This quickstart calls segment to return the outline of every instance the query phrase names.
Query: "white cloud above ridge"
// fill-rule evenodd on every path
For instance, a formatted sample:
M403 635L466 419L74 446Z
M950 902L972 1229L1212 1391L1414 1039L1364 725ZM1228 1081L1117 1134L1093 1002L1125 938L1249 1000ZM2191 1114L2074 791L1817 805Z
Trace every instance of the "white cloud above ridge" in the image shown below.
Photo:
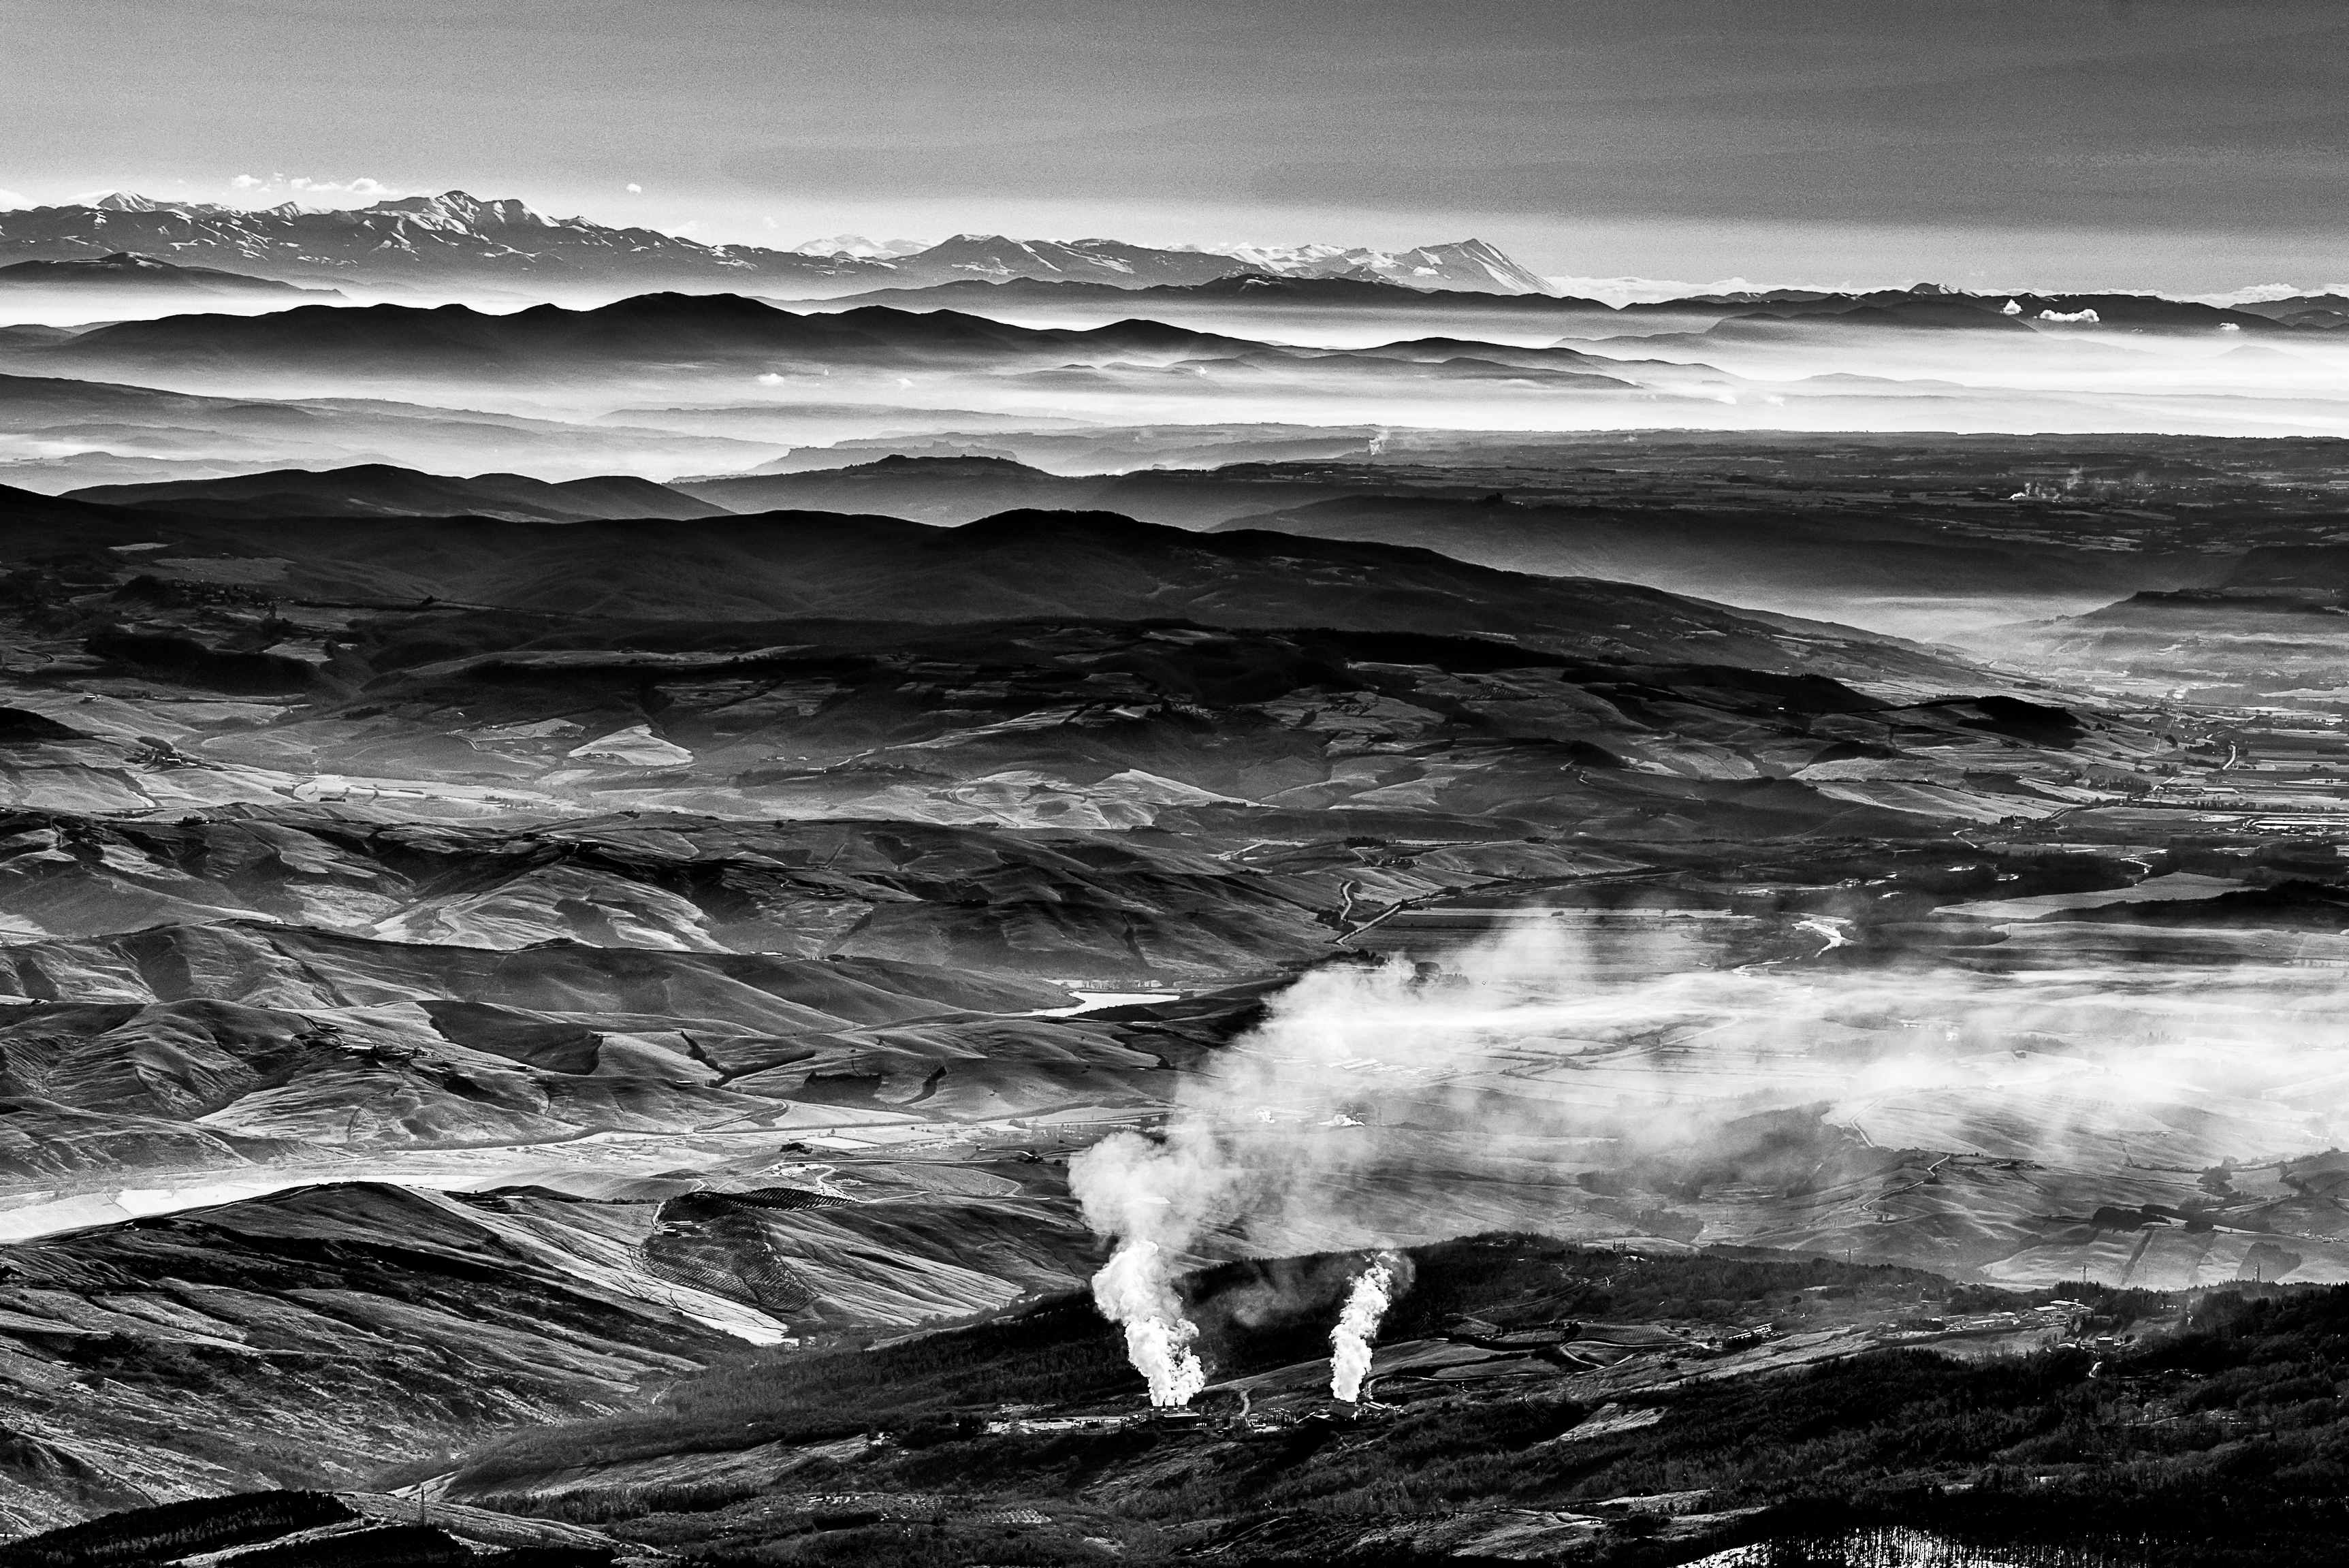
M321 179L308 176L288 176L274 171L265 179L246 173L236 174L227 182L232 191L247 196L341 197L362 202L371 202L408 193L402 189L366 175L342 180Z
M359 177L345 181L319 181L297 176L287 182L290 189L309 193L343 193L371 198L383 198L401 194L397 189L369 177Z

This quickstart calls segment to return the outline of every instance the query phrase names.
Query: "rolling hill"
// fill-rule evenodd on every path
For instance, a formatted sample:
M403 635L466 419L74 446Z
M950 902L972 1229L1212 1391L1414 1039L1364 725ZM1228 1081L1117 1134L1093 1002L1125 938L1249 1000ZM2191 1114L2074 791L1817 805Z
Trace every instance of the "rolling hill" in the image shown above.
M628 476L605 476L552 483L512 473L487 473L465 478L424 474L380 463L320 470L282 469L209 480L93 487L67 493L70 500L180 514L227 518L305 517L475 516L516 521L575 521L590 518L689 519L725 515L726 508L703 502L655 482Z
M1264 531L1192 532L1101 512L1011 511L948 530L888 518L799 512L649 523L599 521L554 525L486 521L457 529L431 520L358 519L328 531L266 521L209 523L149 511L90 509L85 547L171 545L187 558L221 561L212 573L259 571L280 594L393 604L433 601L576 615L752 620L813 615L938 623L1055 614L1118 619L1187 616L1233 627L1319 626L1506 637L1547 652L1627 660L1733 662L1758 669L1966 683L1972 673L1923 650L1825 625L1788 631L1716 606L1620 583L1503 573L1413 547L1311 540ZM0 540L28 526L0 514Z
M0 265L0 290L29 288L116 292L142 291L189 294L254 294L289 295L335 294L332 290L305 289L279 281L212 268L183 265L127 252L116 252L88 260L32 260Z
M503 315L462 306L301 307L261 316L191 315L98 326L63 342L22 352L23 356L77 366L202 365L213 366L333 366L348 374L518 375L616 365L666 365L699 361L765 363L780 354L882 366L1088 354L1173 355L1239 352L1260 345L1131 320L1084 332L1022 328L953 313L905 313L874 307L833 314L797 314L735 294L657 294L580 311L543 304Z

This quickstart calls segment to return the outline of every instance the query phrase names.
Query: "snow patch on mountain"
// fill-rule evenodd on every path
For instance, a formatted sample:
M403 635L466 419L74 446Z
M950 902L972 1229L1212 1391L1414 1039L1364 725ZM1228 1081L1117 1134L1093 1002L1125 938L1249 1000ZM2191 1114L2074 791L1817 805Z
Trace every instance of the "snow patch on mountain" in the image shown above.
M789 248L792 253L816 256L846 256L863 259L902 257L917 253L928 248L924 242L907 240L875 241L857 234L843 234L826 238L809 240Z
M1233 257L1253 270L1285 276L1374 279L1424 289L1452 289L1516 294L1552 293L1549 283L1484 240L1473 239L1390 253L1368 248L1314 244L1286 246L1229 245L1196 247L1202 252Z

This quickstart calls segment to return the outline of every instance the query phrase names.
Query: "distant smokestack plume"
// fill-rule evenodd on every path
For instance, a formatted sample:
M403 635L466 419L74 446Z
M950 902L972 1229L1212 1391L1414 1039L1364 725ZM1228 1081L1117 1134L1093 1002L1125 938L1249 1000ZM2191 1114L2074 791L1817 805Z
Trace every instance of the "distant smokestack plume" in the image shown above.
M1164 1250L1146 1239L1128 1239L1092 1282L1095 1302L1102 1315L1123 1327L1129 1358L1147 1381L1152 1406L1164 1408L1186 1406L1206 1384L1205 1369L1191 1346L1198 1330L1185 1316L1172 1281Z
M1372 1346L1380 1325L1402 1284L1403 1260L1395 1253L1383 1253L1355 1279L1331 1336L1332 1351L1331 1395L1338 1400L1350 1404L1359 1401L1361 1386L1372 1362Z

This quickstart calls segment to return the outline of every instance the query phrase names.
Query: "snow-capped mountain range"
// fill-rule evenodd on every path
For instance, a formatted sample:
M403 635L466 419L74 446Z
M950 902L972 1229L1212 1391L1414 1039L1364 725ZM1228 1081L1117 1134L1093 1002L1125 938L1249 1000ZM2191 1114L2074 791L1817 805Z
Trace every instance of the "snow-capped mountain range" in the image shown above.
M833 294L864 288L920 286L968 278L1102 282L1128 287L1199 283L1243 273L1375 279L1422 288L1516 294L1549 293L1543 280L1485 241L1471 240L1392 253L1332 246L1154 248L1109 240L1032 241L966 233L929 247L843 236L788 250L705 243L648 229L605 226L583 218L547 219L515 200L484 201L460 191L437 196L396 198L361 209L308 210L290 203L259 211L116 193L92 201L0 211L0 261L79 261L126 253L304 284L617 284L649 287L719 284L743 291Z

